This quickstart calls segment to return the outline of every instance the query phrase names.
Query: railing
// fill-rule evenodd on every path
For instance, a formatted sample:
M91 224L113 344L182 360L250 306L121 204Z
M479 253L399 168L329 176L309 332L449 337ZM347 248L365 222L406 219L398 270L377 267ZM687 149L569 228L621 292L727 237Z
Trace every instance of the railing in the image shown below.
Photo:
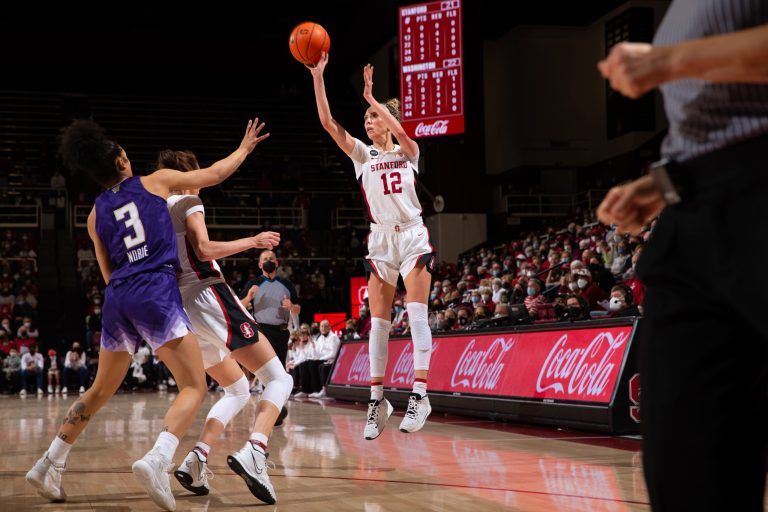
M595 210L608 191L597 189L591 189L574 195L564 194L515 195L509 195L505 196L507 207L507 214L512 216L525 217L565 216L573 212L575 208L582 207L589 210Z
M370 223L362 212L360 208L340 208L332 211L331 214L331 225L332 229L343 229L349 227L353 227L359 229L366 229L369 227Z
M7 228L39 228L41 223L42 209L40 205L0 205L0 227Z
M264 227L277 228L291 228L298 229L302 227L302 208L282 208L266 207L262 208L250 207L231 207L211 206L206 208L206 223L208 228L219 229L260 229ZM86 226L87 217L92 207L85 205L76 205L73 214L75 227L81 228Z
M21 261L19 262L28 261L32 262L34 272L38 271L37 259L32 257L12 257L10 258L3 258L3 261L6 262Z

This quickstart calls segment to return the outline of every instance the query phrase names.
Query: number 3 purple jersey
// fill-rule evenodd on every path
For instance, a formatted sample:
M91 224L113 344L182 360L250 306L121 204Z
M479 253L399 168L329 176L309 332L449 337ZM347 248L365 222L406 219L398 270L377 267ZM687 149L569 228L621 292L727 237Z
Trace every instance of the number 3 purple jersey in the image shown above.
M176 237L166 202L163 198L151 193L144 188L139 177L130 177L99 195L95 201L96 215L96 231L110 256L113 265L112 280L123 279L140 273L157 271L165 268L173 274L180 268L179 264Z
M155 350L168 341L184 336L192 326L183 308L176 277L179 264L175 231L164 199L147 191L138 177L131 177L101 194L96 200L96 231L108 253L113 266L113 272L105 293L102 320L102 348L109 351L127 351L133 354L143 338Z

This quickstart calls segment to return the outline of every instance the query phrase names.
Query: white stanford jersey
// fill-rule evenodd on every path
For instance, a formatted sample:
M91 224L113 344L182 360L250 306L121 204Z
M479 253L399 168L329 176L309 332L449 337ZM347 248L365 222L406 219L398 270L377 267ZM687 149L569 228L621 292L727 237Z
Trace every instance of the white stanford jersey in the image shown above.
M207 286L219 283L225 283L221 273L220 268L215 260L205 261L199 260L186 236L186 218L197 212L204 214L204 207L199 197L194 195L172 195L167 200L169 211L176 235L181 269L181 274L178 280L182 296L187 289L201 285Z
M419 217L422 211L416 191L416 176L418 172L418 153L412 160L404 154L399 145L395 145L393 150L384 152L355 139L355 147L349 156L354 163L357 180L360 184L370 220L374 223L386 225L402 224Z

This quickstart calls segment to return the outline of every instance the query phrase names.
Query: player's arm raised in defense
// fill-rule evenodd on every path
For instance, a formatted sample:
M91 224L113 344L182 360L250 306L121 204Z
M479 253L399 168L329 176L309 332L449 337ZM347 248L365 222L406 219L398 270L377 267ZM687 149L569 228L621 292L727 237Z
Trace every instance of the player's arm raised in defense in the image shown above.
M404 154L410 158L415 158L419 152L418 144L409 137L400 123L390 112L387 108L376 100L372 94L373 76L373 65L367 64L364 69L364 97L384 122L387 127L398 142Z
M234 173L259 142L269 137L269 133L259 136L264 127L264 123L258 124L258 117L254 121L249 120L244 136L238 149L225 158L216 162L209 167L185 172L169 169L160 169L148 176L141 178L142 182L146 189L155 194L165 198L171 195L171 191L197 189L213 186L221 183Z
M313 76L313 80L315 95L320 122L323 127L331 136L337 144L347 155L351 154L355 146L355 140L332 116L325 90L323 74L328 61L328 52L323 52L319 61L314 67L307 66Z
M94 206L89 214L87 221L87 227L88 233L94 244L94 250L100 270L106 284L109 284L113 268L110 257L104 245L96 232L96 210Z
M273 249L280 241L280 234L276 232L263 232L255 236L229 241L210 241L204 218L203 212L195 212L185 218L187 236L196 255L201 261L208 261L229 256L254 248Z

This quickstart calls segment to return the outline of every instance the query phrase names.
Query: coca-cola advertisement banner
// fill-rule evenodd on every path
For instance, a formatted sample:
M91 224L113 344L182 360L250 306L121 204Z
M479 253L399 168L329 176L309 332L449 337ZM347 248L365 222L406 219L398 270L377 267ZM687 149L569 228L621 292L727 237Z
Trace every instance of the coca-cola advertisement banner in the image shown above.
M529 332L484 334L477 333L434 338L428 383L430 391L553 400L582 401L608 404L611 400L628 348L633 326L624 326ZM367 341L346 343L341 346L331 378L332 385L370 386L370 371ZM408 339L390 340L388 345L389 357L384 387L409 389L412 385L414 377L412 341Z
M402 104L402 124L407 133L414 138L428 137L464 133L464 99L461 0L443 0L400 7L399 14L400 80Z

